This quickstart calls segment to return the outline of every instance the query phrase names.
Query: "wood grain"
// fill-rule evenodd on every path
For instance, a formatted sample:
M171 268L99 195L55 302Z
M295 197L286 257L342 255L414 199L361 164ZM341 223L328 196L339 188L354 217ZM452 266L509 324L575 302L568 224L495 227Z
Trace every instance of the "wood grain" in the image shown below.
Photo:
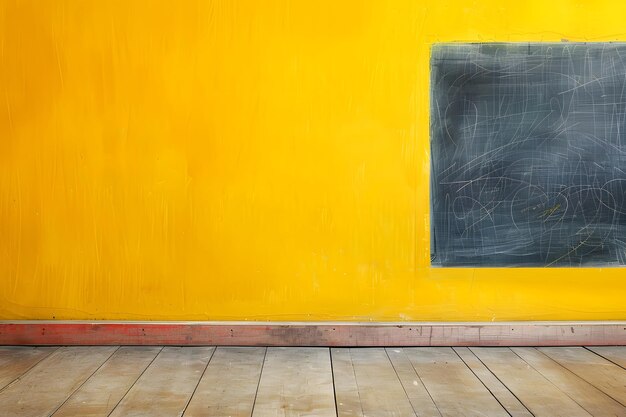
M19 416L40 417L47 416L54 411L92 374L116 351L117 347L92 347L87 349L78 347L65 347L57 350L34 366L32 370L0 393L0 408L3 417Z
M540 348L539 350L575 374L584 379L592 385L601 390L624 406L626 406L626 371L620 367L585 349L580 347L567 347L556 350L553 348Z
M104 416L271 417L316 417L503 416L613 416L626 417L626 406L620 403L624 391L626 370L586 348L331 348L191 347L67 347L41 349L49 354L34 364L36 348L0 348L0 361L11 371L6 373L10 380L18 369L26 370L0 391L0 416L74 416L87 417ZM607 349L604 353L619 359L622 349Z
M442 416L429 393L425 387L420 377L416 372L411 363L404 352L402 348L387 348L386 351L391 361L397 375L400 380L414 411L420 416Z
M384 348L370 348L366 349L350 349L350 355L354 369L362 408L365 416L415 416L416 414L397 374Z
M362 408L359 390L349 348L331 348L332 365L338 417L364 417L364 413Z
M566 394L593 416L601 417L604 416L626 416L626 408L602 392L573 373L534 348L511 348L515 353L558 388Z
M160 351L160 347L122 347L113 354L109 360L76 391L68 399L53 415L57 417L68 417L77 416L86 417L107 416L114 408Z
M185 412L185 417L247 417L251 416L265 356L266 348L252 347L219 347L215 352Z
M405 348L404 351L432 397L439 410L443 416L476 416L476 415L505 417L509 415L498 402L451 348Z
M507 411L513 417L532 417L532 414L528 410L519 400L478 358L469 348L462 347L454 348L454 350L468 367L481 381L485 386Z
M167 347L162 350L109 416L114 417L162 417L180 416L187 405L202 375L215 348L211 347Z
M0 347L0 391L26 372L35 365L53 352L57 348L45 347L34 348L32 347L5 347Z
M328 347L348 346L352 347L389 346L549 346L626 345L626 322L587 322L565 323L540 322L490 323L361 323L269 322L263 323L243 322L81 322L33 321L29 322L0 322L0 345L158 345L191 346L319 346Z
M329 348L268 348L252 417L276 417L280 416L289 417L310 416L325 417L336 416Z
M569 417L590 417L589 413L571 398L534 369L521 358L508 348L471 348L476 355L508 388L535 416L554 417L558 416Z
M603 346L601 347L597 346L592 347L587 347L592 351L608 360L609 360L625 369L626 369L626 346Z

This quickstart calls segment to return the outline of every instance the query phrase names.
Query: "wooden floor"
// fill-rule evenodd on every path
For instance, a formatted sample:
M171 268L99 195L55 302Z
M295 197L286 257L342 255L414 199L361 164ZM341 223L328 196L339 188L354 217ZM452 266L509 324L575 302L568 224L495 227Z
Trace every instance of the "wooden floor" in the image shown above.
M372 416L626 416L626 347L568 348L316 348L189 347L0 347L0 412L1 416L210 416L232 416L274 417L285 416Z

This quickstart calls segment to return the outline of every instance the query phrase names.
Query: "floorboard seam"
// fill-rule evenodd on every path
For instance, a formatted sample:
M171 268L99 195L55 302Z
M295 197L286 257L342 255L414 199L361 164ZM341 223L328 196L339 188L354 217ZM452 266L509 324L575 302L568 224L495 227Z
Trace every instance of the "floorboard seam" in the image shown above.
M254 415L254 411L256 404L257 399L261 380L262 378L264 367L266 362L267 354L269 348L265 346L265 350L261 368L259 375L259 379L257 383L257 388L256 388L254 400L252 406L251 412L251 416Z
M465 361L459 354L454 347L452 349L466 367L475 377L487 390L492 396L500 405L505 412L510 416L513 417L511 413L502 403L500 400L491 390L486 384Z
M509 348L512 352L534 370L538 373L552 385L569 398L573 401L586 412L593 416L593 414L588 410L574 398L564 391L545 375L538 369L528 362L518 354L513 349ZM562 367L567 371L571 373L578 378L588 383L590 383L585 380L578 375L574 373L567 368L559 364ZM557 362L550 358L544 354L547 357L554 362Z
M103 367L120 348L122 346L118 346L98 367L81 383L73 390L69 394L61 404L57 407L52 412L48 414L49 417L53 416L57 412L58 412L61 407L66 404L69 399L88 381Z
M540 350L538 348L537 350L546 356L577 377L581 379L598 390L603 393L607 396L623 406L626 407L626 404L619 400L615 398L600 387L597 386L591 382L592 381L587 380L580 375L574 371L563 365L549 356Z
M583 348L592 353L596 355L609 362L610 362L623 369L626 370L626 368L618 363L617 363L609 358L608 358L597 352L591 349L586 346L582 346Z
M211 355L196 384L190 396L185 405L181 414L181 416L184 416L191 401L196 392L199 385L207 370L210 363L216 352L218 347L216 346L211 353Z
M3 387L0 388L0 393L1 393L10 386L17 382L27 375L33 368L56 352L61 348L57 347L54 349L49 353L37 361L32 365L25 371L17 377Z
M387 348L383 348L384 351L400 384L410 405L413 412L416 417L419 415L417 411L414 407L412 402L411 402L410 398L402 381L398 374L397 370L391 359L387 350Z
M331 375L333 383L333 392L335 407L335 417L339 417L337 399L334 370L332 352L330 346L328 349L330 361Z
M109 417L115 410L123 400L128 394L132 388L136 385L137 382L146 371L153 363L161 353L163 351L164 347L165 346L161 346L161 348L154 357L137 377L135 380L126 391L124 394L115 405L107 415L107 417Z
M478 355L476 355L472 349L468 347L468 349L478 360L502 385L504 387L510 392L527 411L534 417L535 415L523 401L504 383L482 360Z
M439 408L439 407L432 396L425 383L419 374L413 363L408 356L404 351L404 348L401 348L402 352L405 356L415 373L418 378L419 379L430 398L435 407L441 416L443 416L443 414Z
M356 388L357 386L357 394L359 401L359 408L360 406L362 416L366 415L363 408L363 405L360 393L361 393L360 387L359 386L353 359L351 351L351 348L347 348L348 350L348 355L350 359L350 364L353 372Z

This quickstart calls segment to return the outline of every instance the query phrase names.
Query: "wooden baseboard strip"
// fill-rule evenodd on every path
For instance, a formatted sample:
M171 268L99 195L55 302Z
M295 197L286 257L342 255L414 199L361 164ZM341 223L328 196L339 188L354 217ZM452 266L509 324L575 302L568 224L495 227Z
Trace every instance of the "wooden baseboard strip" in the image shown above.
M537 346L626 345L626 322L571 322L453 323L401 323L263 322L96 322L70 321L0 321L0 345L177 345L260 346L479 346Z

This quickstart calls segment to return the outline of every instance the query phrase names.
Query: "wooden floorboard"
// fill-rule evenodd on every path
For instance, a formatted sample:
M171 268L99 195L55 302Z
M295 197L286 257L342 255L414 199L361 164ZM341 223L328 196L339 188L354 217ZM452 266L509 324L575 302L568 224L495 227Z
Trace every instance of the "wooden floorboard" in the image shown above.
M336 416L336 413L330 357L330 350L326 348L282 348L274 347L267 350L253 412L252 417L276 417L280 416L291 417L309 416L324 417Z
M215 347L165 347L132 387L110 415L112 417L168 417L182 415L214 351Z
M38 363L25 375L0 393L0 409L3 417L19 416L40 417L47 416L53 412L88 378L116 351L117 347L91 347L87 348L75 347L65 347L57 350Z
M100 347L52 347L46 348L0 347L0 417L70 417L174 416L197 417L404 417L484 416L541 417L611 416L626 417L626 371L623 367L625 347L494 347L333 348L303 347L131 347Z
M52 415L55 417L68 417L77 416L86 417L107 416L124 396L160 351L160 347L121 347L107 360L105 364L88 379L79 389L75 391L61 407Z
M250 417L252 412L267 348L253 347L218 347L211 360L184 414L185 417Z
M422 380L426 388L443 416L501 416L505 417L509 415L497 400L451 348L407 348L403 349L415 370Z
M622 406L626 406L626 371L617 365L582 347L565 347L560 349L550 348L539 348L539 350L569 370L614 399L619 402Z
M534 415L538 417L542 416L551 417L561 416L578 417L590 417L589 413L566 394L528 364L516 354L508 348L471 348L472 352L483 362Z
M588 347L588 349L608 360L616 364L625 369L626 369L626 346L607 346L603 347L597 346L599 347Z
M453 349L470 369L507 411L513 417L532 417L532 414L519 400L480 360L469 348L463 347Z
M0 347L0 391L23 375L30 369L57 349L52 347Z
M582 407L590 414L594 416L626 416L626 409L620 404L610 397L553 360L541 352L534 348L512 348L513 351L538 372Z
M334 385L337 408L337 415L340 417L364 417L364 414L354 368L349 348L332 348L331 353Z
M416 416L415 412L384 348L364 348L360 349L349 349L349 356L353 366L362 409L365 416L378 416L382 417L393 416ZM342 403L342 399L338 394L337 401Z
M387 348L386 351L397 375L415 412L420 416L425 416L440 417L441 414L428 391L403 350L400 348Z

